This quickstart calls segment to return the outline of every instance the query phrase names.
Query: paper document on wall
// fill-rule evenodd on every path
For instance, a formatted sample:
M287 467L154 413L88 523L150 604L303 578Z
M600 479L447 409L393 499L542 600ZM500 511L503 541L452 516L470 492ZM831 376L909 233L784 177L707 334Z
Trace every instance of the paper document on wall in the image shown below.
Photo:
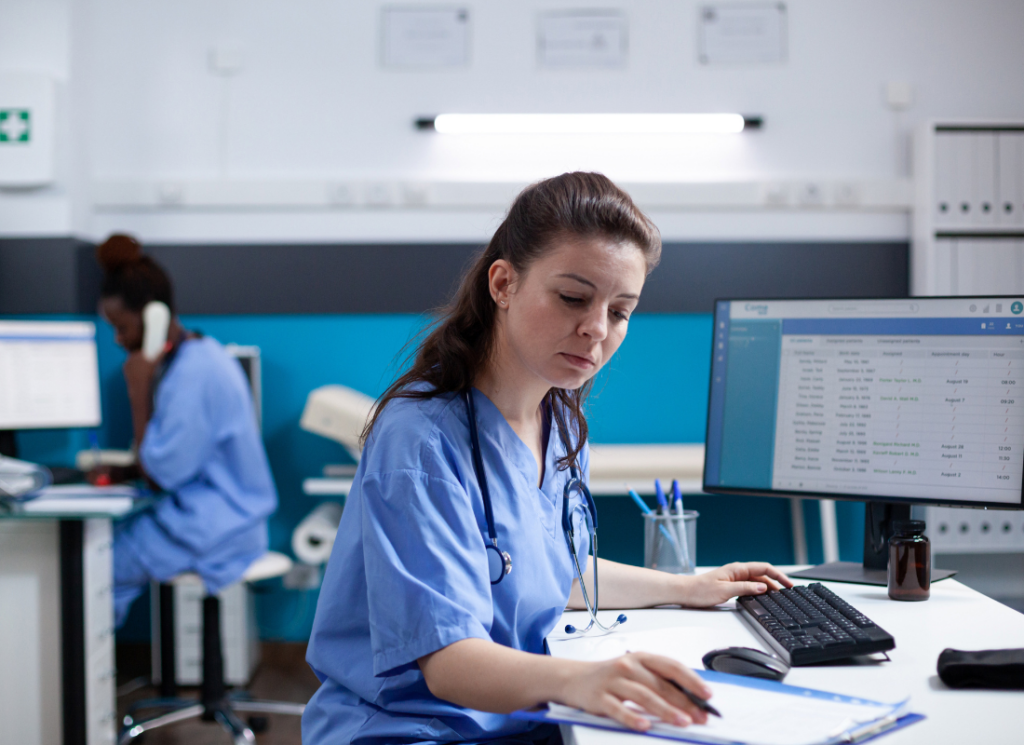
M391 68L441 68L466 66L469 58L469 12L467 8L455 7L413 7L384 8L382 12L383 26L382 64Z
M541 14L538 21L538 58L541 66L547 68L622 68L627 64L628 34L626 17L623 13L611 10L575 10L552 12Z
M711 701L722 717L711 716L706 724L681 727L665 723L656 717L644 714L653 722L648 735L708 743L748 743L752 745L810 745L853 741L895 726L906 713L908 701L890 704L858 699L766 681L702 671L701 675L714 692ZM611 719L558 704L549 704L546 716L547 720L620 730L626 730ZM920 718L913 715L913 722Z
M786 36L787 16L785 3L738 3L734 4L712 4L701 6L699 21L699 62L706 65L731 64L774 64L786 62Z

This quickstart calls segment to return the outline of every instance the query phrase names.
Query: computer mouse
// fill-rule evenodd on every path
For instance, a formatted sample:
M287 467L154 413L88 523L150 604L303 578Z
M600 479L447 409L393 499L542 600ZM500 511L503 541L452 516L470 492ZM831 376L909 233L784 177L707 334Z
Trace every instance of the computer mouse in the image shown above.
M729 647L708 652L702 659L704 665L706 669L720 672L781 681L790 670L789 666L780 659L760 650L743 647Z

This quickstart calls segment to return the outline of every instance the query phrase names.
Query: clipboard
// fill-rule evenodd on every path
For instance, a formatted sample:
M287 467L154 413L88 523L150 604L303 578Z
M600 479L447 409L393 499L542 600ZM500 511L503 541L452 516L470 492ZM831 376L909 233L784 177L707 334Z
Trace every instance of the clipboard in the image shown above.
M555 704L546 708L513 712L515 719L590 727L669 740L697 743L704 745L841 745L845 743L863 743L923 720L925 716L907 711L909 700L891 704L783 684L779 682L709 671L695 670L717 693L713 703L722 710L723 720L682 728L665 724L652 717L653 725L647 732L638 732L624 727L613 720ZM781 731L755 710L767 706L782 719L789 731ZM743 710L749 715L738 722L734 716ZM721 699L732 700L731 706L724 706ZM805 732L800 729L806 723Z

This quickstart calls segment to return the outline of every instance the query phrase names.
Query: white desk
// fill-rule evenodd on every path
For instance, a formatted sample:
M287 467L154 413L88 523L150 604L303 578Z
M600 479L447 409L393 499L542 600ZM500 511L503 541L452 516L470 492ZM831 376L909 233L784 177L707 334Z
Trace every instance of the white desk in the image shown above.
M113 745L116 733L115 672L112 585L112 513L83 503L83 509L44 509L28 510L18 507L0 516L0 744L37 745Z
M918 603L891 602L884 587L835 583L824 583L893 635L898 646L888 653L892 661L874 665L807 667L792 668L785 683L892 703L911 696L911 711L927 716L924 721L884 736L878 741L887 745L926 743L931 745L975 743L1024 743L1020 721L1024 706L1024 693L947 689L936 675L937 656L947 647L967 650L1024 647L1024 616L949 578L933 585L930 601ZM701 611L670 609L628 611L629 620L621 627L622 633L674 628L717 646L731 645L764 648L736 613L721 610ZM618 655L613 633L602 640L567 640L561 631L566 623L585 626L585 614L568 611L548 640L552 656L579 659L596 659ZM611 745L615 743L653 743L649 738L579 727L563 732L568 745ZM600 613L609 623L619 611Z

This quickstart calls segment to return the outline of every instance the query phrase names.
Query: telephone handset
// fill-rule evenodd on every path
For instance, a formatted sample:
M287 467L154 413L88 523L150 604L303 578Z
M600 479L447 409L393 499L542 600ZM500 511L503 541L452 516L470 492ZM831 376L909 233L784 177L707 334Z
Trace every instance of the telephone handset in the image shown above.
M151 362L157 360L165 348L171 319L171 312L167 305L158 301L150 301L142 310L143 330L142 352L145 359Z

